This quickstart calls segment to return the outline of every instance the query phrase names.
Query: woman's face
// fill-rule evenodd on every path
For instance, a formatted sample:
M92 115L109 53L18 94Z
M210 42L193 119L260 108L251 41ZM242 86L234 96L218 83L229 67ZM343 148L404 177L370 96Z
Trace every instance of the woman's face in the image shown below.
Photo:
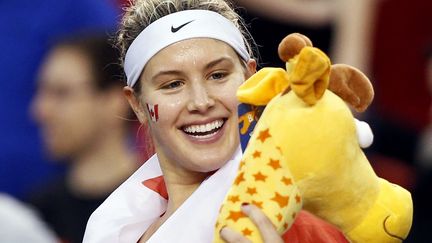
M182 41L171 45L156 54L147 64L140 78L141 86L141 93L139 103L133 101L131 103L142 123L146 119L149 124L158 155L163 167L173 168L177 173L181 171L206 172L213 171L221 167L226 161L230 159L239 145L236 91L240 84L251 74L255 71L256 62L252 60L246 65L242 64L234 50L228 45L223 42L206 38L201 38ZM147 105L157 110L157 117L149 112ZM133 95L129 95L129 100L133 99Z

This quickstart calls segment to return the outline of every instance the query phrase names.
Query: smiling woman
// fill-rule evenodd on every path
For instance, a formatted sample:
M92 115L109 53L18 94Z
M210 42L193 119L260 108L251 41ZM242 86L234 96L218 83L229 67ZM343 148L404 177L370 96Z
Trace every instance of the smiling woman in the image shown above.
M145 103L158 104L159 110L159 120L155 123L150 121L149 125L160 163L167 170L175 170L174 176L184 176L192 172L210 172L219 168L228 161L238 146L239 141L237 133L238 128L237 111L238 102L235 95L237 88L254 69L254 62L250 61L248 70L244 69L234 50L228 45L218 40L199 38L201 39L190 39L175 43L163 49L148 62L141 75L141 94L138 99L128 91L127 96L142 123L148 119L147 114L140 104ZM218 128L211 130L212 125Z
M223 0L137 0L126 11L117 39L118 45L122 51L127 82L124 93L140 122L148 127L157 153L151 158L94 212L88 223L84 242L210 242L213 237L214 226L218 210L233 180L242 155L239 142L238 120L236 92L241 83L256 71L256 64L247 40L251 39L238 16L229 4ZM329 225L303 213L299 217L299 225L294 227L289 240L301 239L301 242L346 242L341 233ZM256 221L264 238L274 242L284 242L267 218L258 209L253 207L243 212ZM242 242L246 240L234 232L227 231L221 234L227 242Z

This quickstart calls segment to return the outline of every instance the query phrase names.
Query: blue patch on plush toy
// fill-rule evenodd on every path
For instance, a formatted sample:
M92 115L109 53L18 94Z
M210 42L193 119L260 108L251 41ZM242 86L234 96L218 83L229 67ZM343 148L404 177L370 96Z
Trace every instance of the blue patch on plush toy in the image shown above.
M238 107L239 127L240 140L242 151L245 151L247 145L257 122L265 107L266 106L255 106L248 104L241 103Z

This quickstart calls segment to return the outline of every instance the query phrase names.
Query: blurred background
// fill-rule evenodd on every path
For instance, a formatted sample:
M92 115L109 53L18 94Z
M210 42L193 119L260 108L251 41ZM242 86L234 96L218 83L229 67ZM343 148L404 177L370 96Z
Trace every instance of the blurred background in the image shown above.
M299 32L308 36L314 44L330 55L334 63L348 63L364 71L372 81L376 95L373 103L366 113L356 115L370 124L375 136L374 144L365 151L377 174L408 189L413 194L415 210L413 228L406 242L429 242L427 235L432 222L432 212L428 207L432 202L429 196L432 192L432 122L431 118L432 70L432 1L428 0L311 0L262 1L256 0L236 0L236 4L259 48L259 66L285 66L277 57L277 46L282 38L291 32ZM102 192L89 191L85 185L102 182L98 177L107 177L112 172L98 170L101 163L90 166L76 166L82 157L76 150L63 156L56 156L49 144L56 140L46 138L49 130L46 120L55 115L62 116L62 106L52 106L49 116L41 110L41 93L46 94L44 83L51 78L46 71L53 56L53 49L58 41L72 35L78 36L105 33L107 39L114 34L123 7L128 2L123 0L28 0L16 1L0 1L0 22L2 54L0 60L2 79L0 87L0 192L8 199L0 201L0 209L12 204L28 206L38 215L35 220L62 242L81 242L58 229L68 227L61 222L50 222L49 218L57 218L55 211L46 212L46 208L52 207L48 200L35 197L43 194L55 201L51 194L62 187L49 190L53 185L63 185L68 194L60 199L64 206L76 202L78 208L90 207L90 211L101 201L148 156L142 132L127 112L115 117L124 121L127 132L121 135L130 149L125 156L129 158L122 175L112 175L111 187L102 188ZM70 70L76 63L87 62L78 58L74 61L70 61L66 69L73 78L69 82L75 85L82 80ZM55 89L59 98L77 94L76 87ZM80 123L95 123L94 116L77 115ZM71 135L66 132L59 135L64 140L72 140ZM79 221L82 227L69 234L80 234L86 224ZM77 99L83 103L87 94L83 91ZM96 145L86 143L81 147L88 148ZM75 129L79 131L90 128L69 128L64 131ZM4 210L0 210L0 218L5 218ZM24 240L35 242L50 242L47 236L46 241ZM10 223L0 222L0 228ZM87 177L94 177L94 181L87 181ZM84 134L80 139L88 141ZM4 234L0 229L0 241ZM21 231L28 229L21 225Z

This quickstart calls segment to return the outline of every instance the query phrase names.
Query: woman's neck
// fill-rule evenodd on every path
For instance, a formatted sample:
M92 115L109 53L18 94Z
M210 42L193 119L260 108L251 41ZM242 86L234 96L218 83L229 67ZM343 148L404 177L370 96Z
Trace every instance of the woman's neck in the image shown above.
M160 163L168 193L169 197L167 208L166 212L155 222L148 228L141 238L139 242L146 242L159 228L168 218L172 216L175 212L197 189L201 184L212 172L194 172L189 170L185 170L182 166L181 168L177 167L175 162L169 161L160 154L158 154L159 163Z
M179 173L178 169L169 170L161 166L163 172L166 185L169 197L166 214L168 216L172 215L194 192L200 185L209 175L211 173L195 172L188 172L186 176L184 173Z

